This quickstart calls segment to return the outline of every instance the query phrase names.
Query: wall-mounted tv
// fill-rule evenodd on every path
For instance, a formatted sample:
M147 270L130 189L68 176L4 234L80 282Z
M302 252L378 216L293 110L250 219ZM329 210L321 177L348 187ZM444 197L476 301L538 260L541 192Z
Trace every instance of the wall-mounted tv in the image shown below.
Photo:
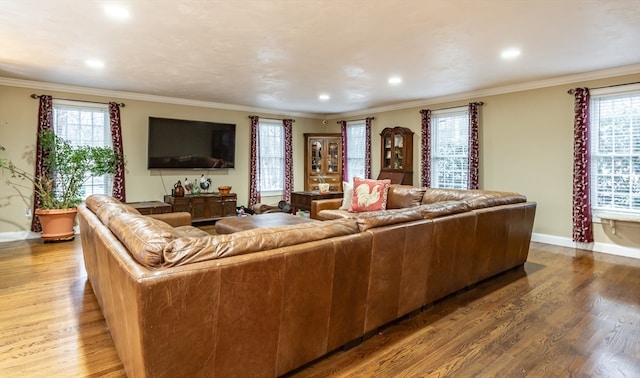
M232 124L211 122L149 117L148 130L148 169L225 169L234 168L235 162L235 135L236 125Z

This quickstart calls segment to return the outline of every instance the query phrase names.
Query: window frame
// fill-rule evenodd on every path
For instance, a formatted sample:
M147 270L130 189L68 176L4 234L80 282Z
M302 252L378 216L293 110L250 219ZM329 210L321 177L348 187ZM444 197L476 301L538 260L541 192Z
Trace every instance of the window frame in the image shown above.
M435 110L431 112L431 140L429 148L431 152L430 165L430 187L435 188L467 189L469 184L469 140L470 136L469 117L469 108L466 106L460 106L445 109ZM459 117L463 115L466 120L466 139L465 144L466 152L466 156L458 156L459 158L464 157L465 161L466 171L464 176L463 187L442 186L438 181L438 174L437 164L439 159L443 159L449 157L455 157L452 155L438 155L438 127L437 123L439 118L448 118Z
M258 190L261 197L269 197L282 196L284 193L284 185L285 169L284 165L285 161L285 151L284 147L285 139L284 126L281 120L265 119L260 118L258 122L258 136L259 160L258 164L259 176L259 186ZM283 180L279 180L280 189L263 189L262 185L265 181L263 178L265 177L263 169L263 162L265 158L263 147L262 139L264 136L262 129L263 125L265 127L278 127L280 131L280 138L282 142L279 149L280 150L280 154L279 158L281 162L280 167L280 176Z
M365 164L366 166L366 120L356 120L352 121L346 121L346 131L347 151L344 152L346 157L346 165L347 163L346 171L349 177L343 177L344 182L353 183L353 177L360 177L365 178L366 169ZM349 151L354 151L350 149L353 144L350 141L349 134L350 136L349 130L353 130L355 128L362 128L362 157L350 157ZM350 164L349 163L350 160L362 160L362 172L354 174Z
M52 130L58 136L70 142L72 146L84 145L113 147L113 142L111 132L109 105L105 103L98 103L58 99L52 99ZM83 200L92 194L104 194L111 195L113 190L113 184L114 178L112 174L106 174L103 176L91 178L82 185L82 192ZM69 122L61 126L58 122L61 116L58 113L62 110L92 113L90 124L80 122L71 126L76 128L75 133L79 138L72 137L73 132L69 127ZM82 136L86 136L86 128L90 127L95 129L94 114L98 111L104 114L104 123L100 126L101 138L96 138L93 129L90 135L89 142ZM101 140L105 143L96 143L96 139ZM95 188L88 191L87 188Z
M598 154L596 150L598 139L596 135L601 126L594 121L599 118L594 117L595 108L594 101L601 98L609 98L627 95L640 95L640 84L630 84L628 85L607 87L594 89L590 91L589 135L591 140L589 148L590 176L589 180L590 192L589 192L592 216L594 222L601 223L605 220L627 220L636 222L640 221L640 210L628 209L630 210L610 207L597 206L596 202L597 180L597 168L595 162L597 156L608 156L605 154ZM635 154L631 150L628 155L631 159L635 158L640 159L640 153ZM631 171L629 175L635 175Z

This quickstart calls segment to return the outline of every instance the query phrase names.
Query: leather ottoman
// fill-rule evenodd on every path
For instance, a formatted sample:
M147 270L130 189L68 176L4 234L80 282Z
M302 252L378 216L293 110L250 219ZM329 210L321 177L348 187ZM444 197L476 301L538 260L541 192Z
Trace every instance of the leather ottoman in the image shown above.
M236 232L258 228L273 227L278 226L293 225L318 221L308 218L280 212L277 213L271 213L242 217L228 217L218 220L215 224L216 232L219 234L228 234Z

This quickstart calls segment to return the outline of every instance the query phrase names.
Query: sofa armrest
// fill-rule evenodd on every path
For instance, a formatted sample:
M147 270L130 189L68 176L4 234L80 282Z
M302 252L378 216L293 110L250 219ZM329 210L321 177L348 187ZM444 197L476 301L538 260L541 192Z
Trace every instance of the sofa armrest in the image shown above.
M191 214L188 212L175 212L173 213L152 214L148 215L148 216L162 221L174 227L189 225L191 225Z
M335 210L339 209L342 204L343 198L336 198L334 199L313 200L311 203L311 207L310 218L313 219L319 219L317 215L321 210L326 210L328 209Z

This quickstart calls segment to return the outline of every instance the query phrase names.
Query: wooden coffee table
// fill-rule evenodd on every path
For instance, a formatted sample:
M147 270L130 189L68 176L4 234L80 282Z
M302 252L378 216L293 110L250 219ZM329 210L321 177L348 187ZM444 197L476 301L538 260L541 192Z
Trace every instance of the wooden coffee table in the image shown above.
M296 216L291 214L280 212L263 214L243 217L229 217L218 220L215 225L216 231L219 234L228 234L236 232L258 228L270 227L308 223L317 221L306 217Z

